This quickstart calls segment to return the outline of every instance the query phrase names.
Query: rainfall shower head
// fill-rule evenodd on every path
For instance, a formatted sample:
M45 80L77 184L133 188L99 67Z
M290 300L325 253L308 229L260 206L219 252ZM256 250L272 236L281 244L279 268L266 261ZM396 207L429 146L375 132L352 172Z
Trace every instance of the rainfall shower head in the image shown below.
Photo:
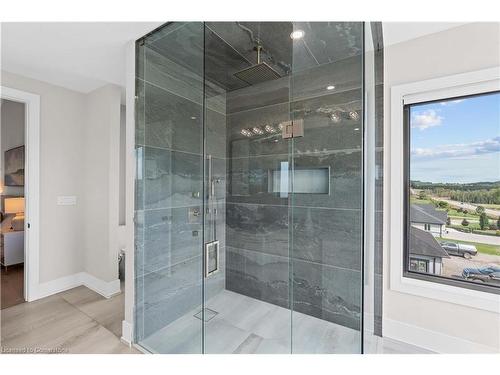
M260 62L260 55L262 47L259 45L255 48L257 52L257 64L253 65L249 67L234 73L234 76L247 83L251 85L257 84L263 82L276 79L281 78L281 76L278 72L265 62Z

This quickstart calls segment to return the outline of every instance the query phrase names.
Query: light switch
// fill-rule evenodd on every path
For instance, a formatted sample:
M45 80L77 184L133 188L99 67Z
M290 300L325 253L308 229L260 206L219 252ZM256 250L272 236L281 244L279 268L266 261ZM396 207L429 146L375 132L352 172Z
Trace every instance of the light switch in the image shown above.
M77 200L76 196L58 196L57 199L57 205L61 206L65 206L76 205L77 201Z

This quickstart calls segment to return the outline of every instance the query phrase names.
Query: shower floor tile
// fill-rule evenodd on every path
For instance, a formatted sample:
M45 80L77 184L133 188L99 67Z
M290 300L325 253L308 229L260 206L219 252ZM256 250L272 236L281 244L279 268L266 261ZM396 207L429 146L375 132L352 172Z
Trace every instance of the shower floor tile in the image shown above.
M297 312L292 314L290 310L230 291L223 290L205 303L205 308L218 312L205 323L204 345L206 353L277 354L290 354L291 339L293 343L293 353L360 353L360 335L358 331ZM202 333L202 321L193 315L200 313L200 308L196 308L139 343L150 351L156 353L201 353ZM292 337L290 338L290 327L292 327Z

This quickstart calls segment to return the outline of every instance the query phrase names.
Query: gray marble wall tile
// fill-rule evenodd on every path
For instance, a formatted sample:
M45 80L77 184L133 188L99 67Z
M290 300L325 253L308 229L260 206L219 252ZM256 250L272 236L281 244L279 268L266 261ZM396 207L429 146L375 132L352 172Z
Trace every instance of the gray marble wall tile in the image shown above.
M294 101L291 106L293 113L293 119L304 119L304 137L293 138L294 150L298 152L334 150L352 149L361 148L362 144L362 99L361 90L358 89L339 93L334 93L306 100ZM359 117L359 120L354 120L347 115L351 111L356 111ZM335 123L331 118L331 113L338 113L340 121Z
M237 248L251 250L255 252L285 256L289 256L289 216L288 207L284 206L251 205L249 204L233 204L227 203L226 208L226 241L227 247Z
M137 228L142 234L139 239L141 242L141 258L142 268L136 267L136 275L138 276L172 266L192 258L200 255L203 241L201 216L197 223L189 222L189 211L192 207L183 207L181 208L171 208L146 211L136 218Z
M246 111L239 112L227 115L227 126L228 158L237 157L259 156L273 154L284 154L288 153L289 147L289 141L282 138L278 130L278 124L291 120L289 103L282 103L268 106ZM256 126L264 129L266 125L270 125L274 127L277 132L273 134L266 133L262 135L258 135L251 137L244 136L241 132L244 129L251 129Z
M238 158L228 159L228 194L227 198L228 202L239 203L269 204L276 205L288 205L288 195L280 196L279 192L273 192L273 175L275 171L280 171L282 167L282 163L288 163L290 159L289 154L282 154L245 158Z
M359 271L348 270L340 268L297 260L294 260L292 265L293 269L293 301L294 311L300 312L355 329L360 329L360 320L361 312L360 308L361 288L361 276Z
M264 82L227 93L227 103L226 107L228 115L229 114L255 109L272 105L280 104L289 102L290 94L290 76L286 76L275 80Z
M362 138L361 119L363 115L361 108L361 90L352 90L347 92L337 93L291 103L287 102L239 112L232 113L227 116L227 129L228 158L258 156L276 154L288 154L292 141L295 152L314 152L330 150L360 149L362 145ZM278 124L293 119L304 119L304 136L291 139L283 139ZM262 129L264 134L255 134L250 137L242 134L242 130L250 130L255 127ZM330 114L337 111L340 115L340 122L335 123L331 120ZM359 114L359 120L353 120L348 116L348 112L353 110ZM275 129L275 133L269 133L265 131L265 125L270 125Z
M226 159L226 116L217 112L207 109L205 112L205 134L206 138L205 143L205 153L221 159Z
M298 152L291 157L287 154L245 158L238 158L228 159L228 202L241 203L284 205L289 205L288 196L291 200L290 204L301 206L340 208L360 208L362 191L361 174L361 151L343 151L339 152L333 151L328 152L306 153ZM274 172L280 170L283 162L287 162L291 159L294 163L294 169L321 169L328 168L330 185L329 194L307 193L296 193L285 196L273 191L273 180Z
M362 59L361 55L357 55L341 60L325 64L314 66L309 69L299 71L295 71L292 75L292 88L291 95L292 101L303 100L309 98L332 94L332 91L335 93L356 89L360 89L362 84ZM325 88L330 85L334 85L335 89L330 91Z
M304 37L293 42L293 73L303 70L307 70L320 64L324 64L344 59L351 56L356 55L361 59L362 48L363 26L363 22L293 22L293 26L295 30L304 30ZM359 71L357 75L362 74Z
M288 258L228 247L226 250L226 289L283 307L289 308L289 263Z
M238 158L228 159L228 202L239 203L267 204L278 205L288 205L337 208L352 208L359 209L361 204L362 185L361 178L361 151L330 151L308 154L300 153L294 154L292 159L288 154L246 158ZM307 170L326 169L329 174L329 193L300 193L296 192L287 196L273 190L275 171L279 171L283 162L287 162L293 160L295 169ZM322 179L316 183L324 183ZM292 174L290 170L290 179Z
M349 269L360 270L362 245L361 240L361 226L362 222L361 211L292 207L293 229L291 233L292 258L299 259Z
M145 115L145 82L136 78L135 85L136 94L135 105L135 144L136 146L145 144L145 122L146 124Z
M191 101L152 85L146 82L144 95L145 99L145 131L144 135L145 145L150 146L160 147L200 154L202 152L203 122L203 110L202 106Z
M203 72L204 58L203 54L204 48L204 27L202 22L187 22L183 24L172 24L163 29L163 35L160 37L155 36L146 40L147 46L151 49L157 51L160 55L167 56L173 61L191 71L201 77L203 76Z
M144 73L141 78L150 83L172 93L201 105L203 105L204 94L206 98L205 104L207 108L225 114L225 90L211 82L204 80L202 76L169 59L169 55L163 55L150 48L145 47L144 59Z
M143 307L144 315L143 330L144 338L164 327L175 320L202 303L202 259L201 255L190 260L176 265L172 267L165 268L157 272L153 272L136 279L136 286L137 290L141 291L136 298L136 304Z
M202 186L203 160L200 155L186 153L157 148L146 147L142 149L144 161L142 173L138 172L139 178L138 183L136 209L146 209L174 207L201 206L202 202ZM141 197L144 206L145 207L141 207Z
M330 190L329 194L320 194L294 193L291 204L295 206L327 207L332 208L348 208L357 209L361 208L362 194L361 161L361 151L348 151L344 152L328 151L324 152L307 154L294 154L294 164L296 169L300 168L305 169L323 168L330 167Z

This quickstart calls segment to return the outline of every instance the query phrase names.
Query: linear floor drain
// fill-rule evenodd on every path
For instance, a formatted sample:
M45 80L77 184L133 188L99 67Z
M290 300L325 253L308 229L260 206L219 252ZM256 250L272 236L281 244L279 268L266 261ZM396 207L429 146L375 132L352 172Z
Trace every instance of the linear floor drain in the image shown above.
M214 318L214 317L219 313L215 311L208 308L204 308L204 321L207 322ZM196 318L202 320L202 312L201 310L193 316Z

